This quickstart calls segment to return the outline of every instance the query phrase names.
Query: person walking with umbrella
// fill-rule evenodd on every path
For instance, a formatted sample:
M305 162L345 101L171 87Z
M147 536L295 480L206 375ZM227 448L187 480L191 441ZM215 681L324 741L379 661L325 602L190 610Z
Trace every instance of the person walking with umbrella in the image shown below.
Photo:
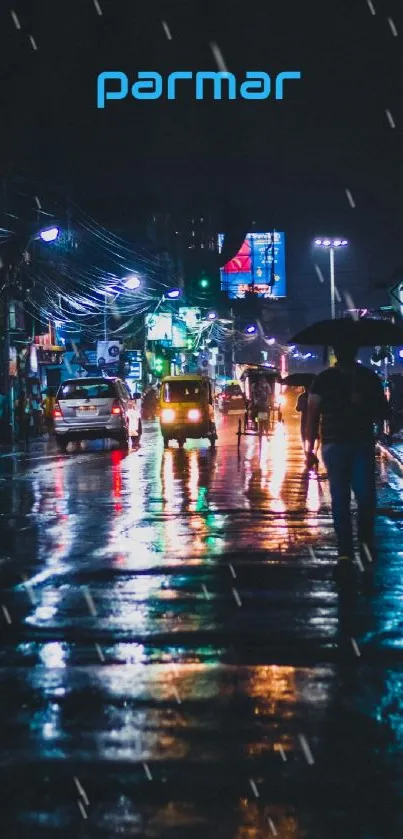
M314 456L314 446L319 424L323 459L327 470L330 487L333 519L338 547L338 570L343 575L353 572L354 548L351 509L351 491L355 495L358 511L358 538L363 559L367 560L374 557L374 524L376 507L374 422L388 417L389 407L380 381L372 371L356 362L358 346L350 341L339 342L334 341L333 346L337 364L318 375L313 382L308 399L306 434L306 455L308 467Z

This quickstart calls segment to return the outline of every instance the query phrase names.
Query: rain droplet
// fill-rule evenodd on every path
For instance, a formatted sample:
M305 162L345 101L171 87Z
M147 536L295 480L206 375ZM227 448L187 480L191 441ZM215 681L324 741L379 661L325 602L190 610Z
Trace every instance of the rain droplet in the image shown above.
M249 782L252 790L256 798L259 798L259 792L257 788L257 786L254 780L253 779L249 779Z
M173 692L178 703L179 704L181 704L181 699L177 690L175 686L173 689Z
M341 303L341 296L337 286L335 286L335 295L337 302Z
M42 209L41 203L39 197L37 196L35 196L35 201L37 205L38 209Z
M320 282L324 283L325 281L322 272L320 268L316 263L315 266L315 270L320 281Z
M223 56L219 47L215 42L210 42L210 46L214 57L216 61L218 68L221 72L228 72L228 69L225 63Z
M99 644L97 643L95 643L95 648L101 661L103 662L105 661L105 657Z
M358 556L357 556L355 561L361 573L363 573L365 569L360 557Z
M242 607L242 602L238 592L235 588L232 588L232 593L238 606Z
M369 562L373 562L373 558L368 546L366 543L362 543L364 544L362 546L368 561Z
M88 606L89 611L92 616L96 616L97 614L96 608L88 587L84 585L83 590L83 594Z
M163 20L162 23L163 28L165 33L168 40L172 40L172 35L169 27L166 21Z
M10 615L6 606L4 605L2 605L2 610L5 618L8 624L10 624L12 623Z
M29 37L29 39L31 44L34 51L37 51L38 49L38 47L34 38L31 34Z
M83 819L88 819L88 815L83 804L79 799L77 802L77 804L78 806L82 815Z
M376 11L373 2L372 4L372 0L367 0L367 4L369 8L372 15L376 15Z
M94 5L98 15L101 16L103 15L102 9L100 5L99 0L93 0Z
M150 782L152 779L152 774L147 763L143 763L143 765L146 776Z
M353 638L350 640L354 650L357 656L361 656L361 652L355 639Z
M397 37L398 36L398 32L395 24L392 18L388 17L388 22L393 36Z
M268 823L272 833L275 836L279 835L278 834L274 824L271 818L269 816L268 819Z
M24 581L24 585L30 600L33 605L37 604L37 599L35 594L31 585L28 581L28 579L24 574L22 578Z
M353 209L356 206L350 190L346 188L345 192L350 205Z
M393 116L392 115L389 109L386 110L386 115L391 128L395 128L396 127Z
M356 308L354 302L354 301L350 292L346 291L344 294L345 301L347 305L348 308L353 310ZM355 313L354 317L357 318L357 314Z
M302 734L298 735L300 744L303 751L308 764L313 765L314 763L314 759L309 745L306 737Z
M75 775L73 779L79 794L83 799L84 803L88 806L89 806L89 800L85 791L79 780Z
M14 23L17 29L17 30L21 30L21 25L17 15L15 11L13 10L10 11Z
M236 576L237 576L232 564L229 564L229 568L232 576L234 577L232 578L236 578Z

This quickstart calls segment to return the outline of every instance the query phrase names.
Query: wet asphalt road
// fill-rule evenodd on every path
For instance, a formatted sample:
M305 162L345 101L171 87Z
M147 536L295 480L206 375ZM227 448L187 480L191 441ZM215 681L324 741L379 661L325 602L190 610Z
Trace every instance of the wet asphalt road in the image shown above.
M255 439L244 439L238 459L234 418L221 420L217 453L196 442L164 452L155 424L146 426L141 449L127 455L94 447L60 456L51 444L33 443L30 454L0 457L0 604L1 837L163 837L167 839L267 839L396 839L403 836L403 509L402 476L385 460L379 460L379 561L372 587L340 599L332 576L336 557L325 476L304 478L297 418L291 415L259 453Z

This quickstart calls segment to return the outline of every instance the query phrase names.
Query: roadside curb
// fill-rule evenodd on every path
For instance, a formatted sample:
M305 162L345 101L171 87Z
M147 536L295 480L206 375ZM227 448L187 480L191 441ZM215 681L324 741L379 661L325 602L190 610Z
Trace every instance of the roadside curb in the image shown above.
M377 442L377 447L378 451L388 459L398 464L399 468L403 470L403 457L392 449L387 446L383 443Z
M4 445L0 444L0 459L14 455L26 454L26 452L23 444L16 443L12 445ZM44 445L49 442L48 437L39 437L30 439L30 448L39 445Z

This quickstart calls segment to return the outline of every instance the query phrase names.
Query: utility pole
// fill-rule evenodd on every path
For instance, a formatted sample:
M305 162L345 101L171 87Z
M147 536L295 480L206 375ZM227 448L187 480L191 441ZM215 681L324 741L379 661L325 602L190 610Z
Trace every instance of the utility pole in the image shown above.
M108 317L107 302L107 295L105 292L104 312L104 341L107 342L108 338L107 317Z

